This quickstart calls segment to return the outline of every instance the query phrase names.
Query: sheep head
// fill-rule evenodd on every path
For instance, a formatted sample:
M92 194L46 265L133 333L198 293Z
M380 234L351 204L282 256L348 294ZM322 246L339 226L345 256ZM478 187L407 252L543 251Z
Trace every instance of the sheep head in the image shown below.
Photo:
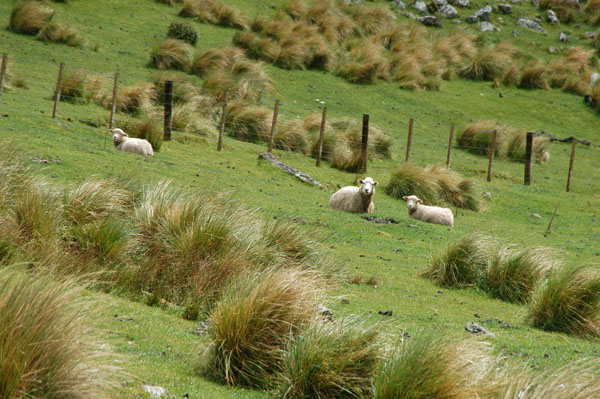
M125 133L122 129L116 128L114 129L109 129L109 132L113 133L113 143L115 147L119 145L123 140L124 137L128 137L127 133Z
M361 185L359 189L359 192L361 196L366 197L372 197L375 191L375 186L379 183L375 181L370 177L366 177L365 179L362 179L358 181Z
M416 196L414 195L410 195L412 196L406 196L402 197L407 201L407 207L409 214L417 210L418 204L422 204L424 202Z

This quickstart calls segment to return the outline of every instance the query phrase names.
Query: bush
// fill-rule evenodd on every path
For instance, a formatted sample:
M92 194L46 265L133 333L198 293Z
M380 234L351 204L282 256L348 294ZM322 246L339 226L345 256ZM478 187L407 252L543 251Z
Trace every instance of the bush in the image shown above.
M308 329L292 339L287 345L283 357L283 365L278 384L278 398L361 398L371 396L371 379L377 363L379 352L376 346L376 340L378 336L377 325L368 326L354 316L331 323L315 322Z
M594 337L600 335L600 272L599 268L583 265L578 265L556 270L549 274L548 278L535 292L529 304L527 320L530 325L548 331L555 331L585 337Z
M21 274L0 272L0 343L0 357L2 361L0 368L0 398L39 397L40 393L46 398L107 398L106 386L109 378L108 368L99 364L98 349L86 330L86 322L84 314L81 309L82 303L77 297L79 290L71 283L56 284L40 278L32 279Z
M78 29L73 28L61 23L50 22L43 27L38 33L37 37L40 41L45 42L60 43L65 44L71 47L79 47L83 46L84 42L83 38L77 30Z
M188 70L192 62L193 56L193 47L187 43L176 39L167 39L153 48L150 55L150 65L158 69L167 69Z
M9 29L16 33L31 35L35 35L51 20L54 15L54 10L46 6L42 2L34 1L20 1L13 9L9 21Z
M210 317L212 328L210 332L212 344L207 353L207 372L230 386L268 387L273 385L275 376L282 370L283 350L289 338L305 329L315 317L317 308L323 297L323 293L317 286L317 280L314 274L304 271L279 269L245 276L237 280L228 287Z
M447 246L444 250L430 259L427 272L420 274L441 286L450 287L477 286L481 284L482 280L486 277L486 273L491 250L492 243L491 238L477 234L468 234Z
M177 39L187 43L193 46L197 43L198 35L194 28L191 24L184 22L172 21L168 28L167 36L173 39Z

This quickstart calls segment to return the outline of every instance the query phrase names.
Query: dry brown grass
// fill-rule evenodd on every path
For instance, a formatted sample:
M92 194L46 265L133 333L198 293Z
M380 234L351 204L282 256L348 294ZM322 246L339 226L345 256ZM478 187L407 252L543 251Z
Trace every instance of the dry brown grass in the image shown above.
M176 39L167 39L153 48L150 55L150 65L158 69L174 69L188 71L192 63L194 51L193 47L187 43Z
M279 124L278 128L274 134L273 141L274 146L279 149L306 154L310 152L310 146L308 134L304 126L303 120L299 119L293 119Z
M220 100L227 94L228 98L233 99L239 99L256 104L260 102L264 95L274 91L272 80L266 72L262 63L249 60L245 58L237 58L228 70L216 70L205 77L203 87L208 90L210 95L215 99Z
M150 111L157 96L156 89L153 83L143 83L138 85L125 87L119 90L117 101L117 108L119 112L131 114L137 114ZM105 97L103 104L105 107L110 109L112 102L112 98Z
M201 77L211 72L226 70L230 69L236 60L245 56L245 52L241 48L230 46L210 49L198 55L195 59L189 71Z
M345 40L357 35L359 31L359 27L355 21L341 9L342 5L332 0L325 0L313 3L307 12L307 18L310 23L318 26L320 30L327 40L333 43L340 43Z
M600 0L588 0L585 9L586 13L593 14L595 14L599 12L600 10Z
M385 48L381 45L368 40L359 40L352 44L349 52L347 61L340 61L336 72L350 82L355 83L373 83L380 79L386 78L390 68L390 64L385 54Z
M535 89L550 90L550 87L546 78L546 67L540 64L536 64L526 68L522 72L521 79L517 87L527 89Z
M63 23L49 22L38 33L37 37L40 41L44 42L61 43L71 47L80 47L84 45L84 40L78 30Z
M493 47L480 48L474 57L466 61L464 65L459 70L459 75L464 78L477 81L492 81L496 78L502 77L503 73L511 64L513 60L514 49L504 41Z
M307 12L306 4L301 0L291 0L283 7L283 11L295 20L299 20L306 16Z
M9 29L14 32L31 35L35 35L51 20L55 13L53 9L45 5L44 3L35 1L20 1L13 9L9 21Z
M200 22L213 24L242 30L246 29L247 23L247 19L240 10L215 0L185 0L183 7L179 14L181 16L192 17Z
M360 27L365 36L377 34L382 31L388 30L396 24L396 17L389 8L390 7L359 7L355 9L352 16L354 20Z
M272 111L267 109L242 100L238 100L229 103L227 107L226 120L226 131L233 137L243 141L256 142L260 140L266 140L272 123Z
M600 30L596 35L593 42L595 48L599 50L600 50Z

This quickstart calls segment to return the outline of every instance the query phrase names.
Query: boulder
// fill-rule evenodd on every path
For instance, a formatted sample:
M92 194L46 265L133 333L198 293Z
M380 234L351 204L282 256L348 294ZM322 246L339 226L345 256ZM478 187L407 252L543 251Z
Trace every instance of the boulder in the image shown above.
M555 12L552 10L547 10L547 21L553 24L559 24L559 21L557 17Z
M457 11L453 6L446 4L439 9L439 13L442 18L451 19L455 18L459 15Z
M454 4L461 7L468 7L470 3L470 1L468 0L454 0L453 3Z
M412 7L418 12L422 15L428 15L427 6L425 3L425 2L419 0L414 3L413 3Z
M563 42L567 42L568 41L568 37L567 33L564 32L560 32L558 37L559 41Z
M419 22L426 26L435 27L442 27L442 23L440 19L434 16L424 16L418 18Z
M540 21L536 19L524 18L519 18L515 25L517 25L535 32L546 34L546 30L541 26L541 21Z
M511 14L512 12L512 6L509 4L499 4L497 7L500 12L504 14Z
M438 8L440 8L448 4L447 1L448 0L433 0L432 2L438 6Z
M494 336L494 334L483 327L474 322L470 322L466 324L465 329L467 331L476 334L482 333L485 335Z
M403 1L401 0L394 0L393 3L393 5L397 8L401 10L405 10L406 7Z
M475 23L481 21L490 21L491 17L492 10L492 6L487 5L486 6L480 9L474 14L468 18L468 22L473 23Z
M485 21L479 23L479 29L483 32L492 32L497 29L496 28L492 23Z

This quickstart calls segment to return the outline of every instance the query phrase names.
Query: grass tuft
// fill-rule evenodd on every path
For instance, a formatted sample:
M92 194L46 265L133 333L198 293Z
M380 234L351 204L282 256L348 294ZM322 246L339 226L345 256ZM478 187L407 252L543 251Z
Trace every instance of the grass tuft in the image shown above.
M183 41L175 39L167 39L153 48L150 55L150 65L155 68L160 69L173 69L185 71L189 69L193 59L193 47L189 44Z
M9 29L16 33L31 35L36 35L52 18L55 12L52 8L48 7L41 2L35 1L20 1L13 9L9 21Z
M71 47L82 47L84 43L84 40L78 30L62 23L49 22L38 33L37 37L40 41L44 42L61 43Z
M190 17L194 18L199 22L208 23L242 30L246 29L247 22L245 17L239 10L215 0L185 0L183 7L179 14L181 16Z

